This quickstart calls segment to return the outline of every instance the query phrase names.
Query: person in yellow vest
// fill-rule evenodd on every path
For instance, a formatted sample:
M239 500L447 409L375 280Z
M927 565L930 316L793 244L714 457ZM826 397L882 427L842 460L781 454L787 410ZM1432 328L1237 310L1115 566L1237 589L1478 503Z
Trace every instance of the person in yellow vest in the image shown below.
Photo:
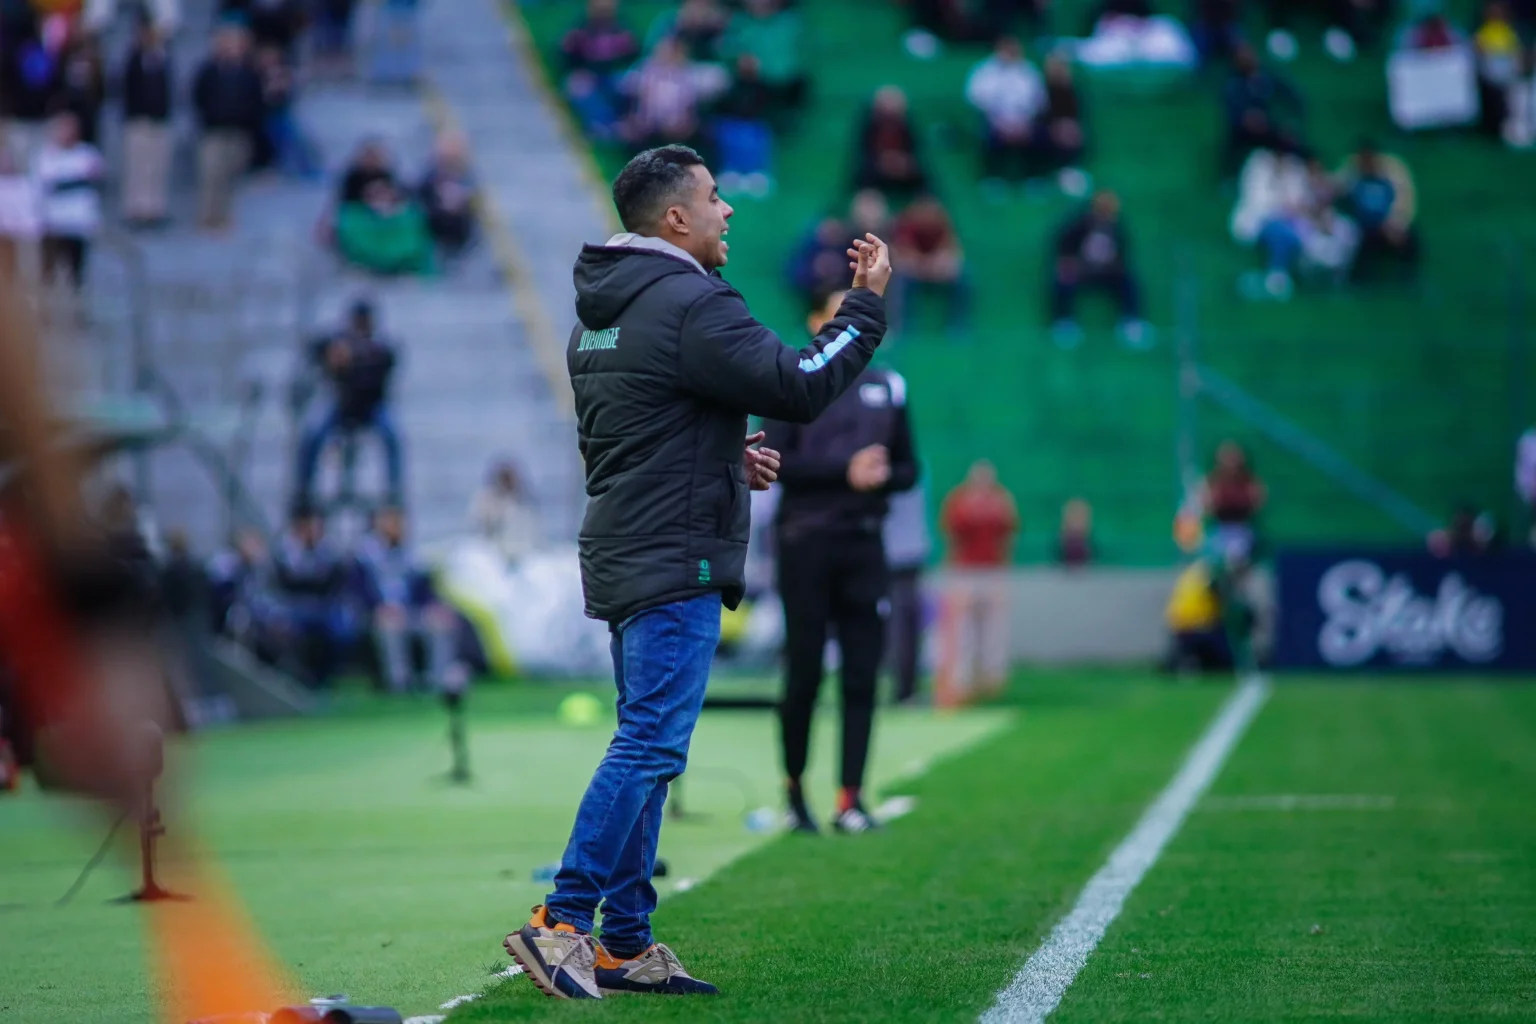
M1176 580L1165 611L1165 617L1172 639L1166 669L1175 672L1231 670L1234 666L1233 654L1224 624L1222 600L1208 562L1199 558L1183 570Z

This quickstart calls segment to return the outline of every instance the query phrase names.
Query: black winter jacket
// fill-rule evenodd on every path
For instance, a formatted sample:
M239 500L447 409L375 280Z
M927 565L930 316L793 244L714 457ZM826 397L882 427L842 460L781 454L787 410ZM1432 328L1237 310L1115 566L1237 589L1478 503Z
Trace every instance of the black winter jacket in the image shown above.
M884 301L868 289L855 289L809 348L796 351L751 317L743 298L719 274L707 274L680 250L653 239L621 234L603 246L586 246L575 267L577 323L567 348L589 501L579 540L586 613L615 624L649 608L717 590L733 610L742 599L750 507L743 446L750 414L799 423L812 421L843 393L866 366L885 331Z
M888 495L913 488L919 471L906 408L906 383L896 372L871 366L861 373L852 387L813 422L805 426L771 419L762 425L767 435L764 445L782 452L780 475L781 496L777 513L778 533L783 542L792 543L816 532L849 535L879 535L888 509ZM857 451L876 444L887 447L891 473L886 485L876 491L854 491L847 477L850 462Z

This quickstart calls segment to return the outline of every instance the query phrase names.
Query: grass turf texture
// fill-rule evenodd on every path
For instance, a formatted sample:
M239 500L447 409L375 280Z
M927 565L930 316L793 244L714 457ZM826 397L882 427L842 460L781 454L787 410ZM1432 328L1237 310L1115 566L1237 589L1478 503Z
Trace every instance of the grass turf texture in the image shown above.
M1536 821L1528 809L1536 781L1536 690L1467 681L1418 685L1323 682L1282 683L1212 790L1133 898L1061 1008L1061 1020L1287 1019L1341 1015L1376 1020L1530 1018L1536 1013ZM728 995L717 1001L619 1000L559 1012L619 1020L973 1021L1075 900L1080 889L1168 779L1216 709L1225 688L1171 686L1135 678L1043 675L1022 678L1011 697L1026 710L1014 726L916 781L917 810L878 836L817 841L789 835L735 863L706 885L663 903L656 926L696 973L721 985ZM450 1015L451 1023L548 1019L554 1009L523 979L514 979ZM1392 797L1390 808L1271 810L1276 794L1364 794Z
M312 995L338 992L419 1014L485 986L491 973L509 966L499 942L549 889L531 873L559 858L578 801L612 729L611 710L591 728L559 725L554 711L569 688L480 690L471 698L470 735L476 784L465 790L442 781L449 765L444 716L434 703L344 697L331 717L206 733L189 753L190 802L201 830L278 955ZM53 908L99 840L105 825L69 803L28 794L0 799L0 1020L42 1024L128 1024L150 1018L138 911L104 904L138 881L109 860L66 909ZM779 802L774 721L765 713L727 711L705 714L693 743L690 772L680 788L686 819L667 822L661 852L672 870L657 886L666 895L683 879L700 879L771 837L745 828L745 811ZM914 712L890 713L882 721L871 774L878 786L987 733L1009 720L1008 712L982 712L944 719ZM833 803L834 731L822 729L813 762L814 794L825 811ZM594 689L611 708L611 686Z
M1461 498L1515 516L1507 472L1514 441L1531 411L1528 344L1518 327L1520 284L1536 257L1536 215L1528 194L1534 158L1450 132L1404 137L1388 121L1381 51L1341 67L1321 54L1321 24L1299 27L1300 59L1281 68L1310 101L1306 133L1331 168L1367 133L1407 160L1416 174L1427 255L1418 285L1304 289L1288 304L1246 302L1237 295L1236 280L1260 261L1227 234L1234 193L1217 183L1221 71L1167 92L1140 95L1105 76L1082 76L1093 149L1085 165L1096 182L1120 192L1151 319L1162 333L1156 352L1127 353L1113 339L1114 311L1100 298L1085 297L1079 310L1089 336L1080 350L1060 353L1047 338L1047 240L1077 202L1052 191L992 202L977 188L976 117L962 98L966 73L983 54L978 47L949 47L931 63L913 60L901 50L902 9L887 0L815 0L804 5L815 84L812 107L778 149L772 200L737 199L729 277L764 321L792 341L804 336L804 310L784 283L784 260L815 218L845 211L852 154L851 126L875 87L892 81L906 88L944 199L954 213L976 284L975 339L967 345L945 341L936 308L923 311L921 329L883 349L881 357L908 375L920 446L932 472L933 506L979 454L991 458L1018 499L1023 522L1019 562L1048 561L1062 501L1077 494L1093 502L1100 559L1119 564L1163 564L1175 555L1169 524L1180 496L1175 463L1176 389L1172 353L1180 317L1197 332L1203 359L1437 516ZM1381 511L1341 492L1310 466L1211 403L1202 403L1196 425L1202 450L1231 435L1251 445L1274 497L1267 524L1277 538L1409 540ZM533 3L521 9L541 53L550 57L579 14L578 3ZM624 0L623 15L641 34L673 0ZM1052 4L1058 32L1079 33L1091 4L1086 0ZM612 176L626 154L604 146L596 152L603 172ZM1459 0L1444 6L1465 24L1476 5ZM1180 282L1192 285L1193 309L1180 310ZM1189 5L1169 2L1159 8L1181 16Z

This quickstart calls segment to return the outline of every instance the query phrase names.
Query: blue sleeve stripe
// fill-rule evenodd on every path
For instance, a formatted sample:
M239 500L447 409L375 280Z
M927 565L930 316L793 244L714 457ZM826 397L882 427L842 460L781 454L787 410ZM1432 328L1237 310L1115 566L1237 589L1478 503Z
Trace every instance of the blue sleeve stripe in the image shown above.
M814 373L825 367L829 361L845 348L854 340L860 336L860 332L856 328L849 326L832 342L823 350L812 357L799 360L799 369L805 373Z

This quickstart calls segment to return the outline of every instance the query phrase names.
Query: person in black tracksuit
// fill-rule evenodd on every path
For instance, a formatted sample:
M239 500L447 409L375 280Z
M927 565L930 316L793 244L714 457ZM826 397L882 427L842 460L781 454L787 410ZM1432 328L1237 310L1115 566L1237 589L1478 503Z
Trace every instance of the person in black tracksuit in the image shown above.
M811 723L822 678L823 655L830 626L840 648L843 724L840 789L834 828L845 832L862 832L876 825L859 799L873 724L878 671L882 662L889 576L881 533L890 494L911 489L917 481L917 463L905 403L905 382L891 370L868 366L849 389L809 426L765 420L766 444L780 452L777 542L779 589L784 608L786 637L786 678L780 713L790 826L799 832L819 831L807 807L801 781L807 762ZM834 294L823 312L812 317L813 331L839 307L843 297Z

